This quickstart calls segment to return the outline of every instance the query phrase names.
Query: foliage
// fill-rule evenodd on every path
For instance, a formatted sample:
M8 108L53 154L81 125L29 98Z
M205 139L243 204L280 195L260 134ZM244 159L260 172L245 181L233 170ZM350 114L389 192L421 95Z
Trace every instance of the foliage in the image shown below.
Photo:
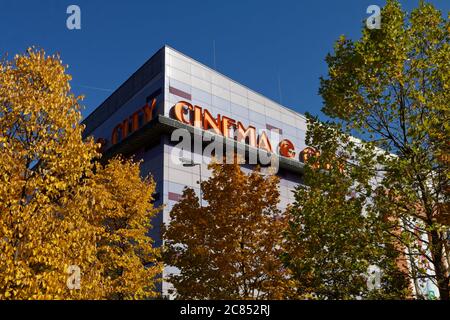
M178 268L179 272L171 274L168 278L176 290L176 297L183 299L281 299L287 296L289 289L288 275L279 258L282 244L282 231L285 226L285 222L276 206L279 200L279 194L277 186L278 180L276 176L264 176L257 170L247 174L242 171L237 160L235 163L226 165L211 163L212 177L201 185L204 200L208 204L202 207L193 189L185 188L182 199L174 206L170 213L171 221L164 233L166 241L165 260L167 264Z
M404 298L407 291L407 279L398 267L399 256L388 236L383 230L389 224L389 220L369 210L371 196L373 192L373 174L375 163L373 157L366 156L373 153L373 146L358 143L331 126L327 126L309 117L307 144L321 151L320 155L309 158L305 168L305 186L298 186L295 193L295 203L288 209L289 225L286 234L286 252L284 260L296 279L297 296L301 298L334 299L353 299L382 298L395 299ZM367 274L370 266L377 266L381 273L379 282L368 285L368 281L377 282L378 276ZM359 166L354 165L354 159L359 159Z
M16 55L12 61L3 61L0 65L0 189L0 299L88 299L149 297L154 295L154 278L161 269L156 261L157 251L152 248L151 239L145 235L149 227L149 218L157 213L150 201L155 185L150 179L141 179L139 175L139 164L128 160L114 159L104 166L94 162L100 156L96 151L99 146L89 139L83 142L79 99L70 92L69 77L58 56L46 56L43 51L29 49L25 55ZM69 290L67 283L69 276L67 268L76 264L81 270L81 289Z
M352 41L342 37L336 44L334 53L327 56L329 70L328 78L322 78L320 92L324 100L324 113L340 122L346 131L356 134L385 151L376 156L384 175L374 200L375 209L381 214L389 214L396 223L390 230L391 236L402 243L412 266L410 270L414 279L428 278L437 285L442 299L449 299L450 263L447 236L449 229L449 167L448 163L450 128L449 114L450 45L449 41L450 23L441 13L430 4L421 1L419 7L408 14L401 9L397 1L389 0L381 13L382 20L381 29L364 29L361 40ZM417 261L423 258L433 271L430 276Z

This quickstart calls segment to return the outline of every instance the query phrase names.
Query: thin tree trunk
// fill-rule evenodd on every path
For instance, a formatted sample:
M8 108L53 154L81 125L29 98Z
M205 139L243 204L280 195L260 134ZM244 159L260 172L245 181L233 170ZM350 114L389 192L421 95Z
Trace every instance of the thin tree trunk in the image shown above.
M434 230L430 233L432 245L431 248L431 253L433 257L433 263L435 271L440 297L441 300L450 300L450 291L448 269L447 271L446 265L444 261L443 248L443 244L441 240L437 231Z

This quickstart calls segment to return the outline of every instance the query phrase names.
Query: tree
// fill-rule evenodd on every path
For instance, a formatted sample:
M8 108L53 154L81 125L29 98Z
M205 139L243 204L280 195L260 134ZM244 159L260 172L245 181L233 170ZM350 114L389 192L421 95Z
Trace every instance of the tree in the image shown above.
M393 220L398 223L390 229L392 237L403 244L410 259L410 269L415 279L428 278L438 286L441 299L449 300L449 261L446 234L449 229L449 168L448 164L449 140L449 104L450 46L449 41L450 23L431 4L421 1L419 7L408 14L403 11L397 1L389 0L381 13L382 20L381 29L363 29L362 39L352 41L342 37L336 44L334 53L327 56L328 77L321 79L320 93L324 100L323 112L343 125L344 131L353 133L383 149L385 154L377 156L384 179L380 185L374 202L379 212L394 214ZM417 265L417 261L423 258L433 271L428 275L426 268Z
M378 298L398 299L406 297L408 284L406 277L398 265L400 258L395 246L384 231L390 221L370 209L370 202L374 189L373 185L375 160L372 156L373 146L359 144L333 127L325 125L310 117L308 123L307 144L320 152L309 157L306 163L304 175L304 184L296 188L294 202L287 212L289 219L289 226L286 232L286 239L284 261L293 274L296 284L297 296L301 298L335 299ZM349 164L356 158L359 162L357 166ZM368 274L371 267L379 274Z
M96 151L99 147L90 138L83 142L79 99L70 92L70 78L58 56L48 56L42 51L30 49L23 55L16 55L12 61L4 60L0 65L0 201L0 299L80 299L137 298L155 296L154 278L162 270L156 259L158 252L152 248L151 239L145 235L149 227L149 219L156 211L151 203L154 184L150 179L141 179L139 175L139 164L129 160L115 159L103 167L96 161L100 155ZM75 279L77 273L69 274L78 268L81 273L80 288L73 287L71 291L67 283Z
M233 164L224 164L212 163L209 167L212 171L212 177L201 185L202 193L207 205L201 206L193 189L185 188L182 199L174 206L170 213L171 221L164 232L165 242L165 263L175 267L180 271L170 275L167 280L174 285L176 297L183 299L281 299L287 296L289 288L287 271L283 267L280 258L282 242L282 231L286 223L276 206L279 201L278 180L276 176L264 176L257 170L247 174L242 171L237 161Z
M102 269L102 278L100 284L106 288L102 298L113 299L136 299L153 298L160 294L156 291L155 284L162 271L162 265L159 261L160 255L159 249L152 247L153 241L148 234L151 227L150 220L160 210L152 205L155 184L151 177L141 178L139 163L119 158L114 158L104 167L97 163L93 176L86 183L86 192L82 192L73 199L74 210L84 208L86 216L91 225L98 229L96 245L96 262Z

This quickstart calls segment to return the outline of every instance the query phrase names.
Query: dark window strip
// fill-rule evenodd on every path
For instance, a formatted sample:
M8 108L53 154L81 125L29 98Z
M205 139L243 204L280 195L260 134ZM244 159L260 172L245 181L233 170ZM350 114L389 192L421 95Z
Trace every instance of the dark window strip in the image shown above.
M174 201L179 201L182 197L182 195L176 193L170 192L168 194L168 199Z
M188 100L192 100L191 94L185 92L176 88L170 86L169 89L169 91L170 93L178 96Z
M278 132L279 134L283 134L283 130L277 127L273 126L269 124L266 124L266 128L269 130L279 131Z

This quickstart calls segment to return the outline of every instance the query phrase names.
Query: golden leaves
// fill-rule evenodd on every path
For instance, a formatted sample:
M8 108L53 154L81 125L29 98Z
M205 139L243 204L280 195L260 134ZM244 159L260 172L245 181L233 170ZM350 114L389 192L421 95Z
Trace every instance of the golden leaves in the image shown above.
M46 56L44 52L31 49L24 55L17 55L12 62L4 62L0 68L0 169L0 299L89 299L150 297L155 295L154 280L162 266L157 262L158 251L152 247L152 241L147 235L150 217L157 212L150 202L155 186L151 180L140 179L139 164L118 159L111 161L104 167L93 161L99 156L92 138L83 142L79 98L70 93L69 76L57 56ZM77 265L81 270L81 290L68 290L66 283L68 275L66 269L68 265ZM154 266L147 268L143 265L152 261Z
M184 190L183 197L173 208L170 214L171 222L163 234L166 241L165 262L178 268L181 273L171 275L167 278L174 286L177 291L177 297L187 299L281 299L289 295L289 288L286 271L278 257L281 252L282 234L285 223L276 207L279 200L278 181L276 177L264 177L258 171L248 174L243 173L238 164L226 165L212 163L210 167L214 175L202 184L203 199L209 204L201 207L194 190L188 188Z

